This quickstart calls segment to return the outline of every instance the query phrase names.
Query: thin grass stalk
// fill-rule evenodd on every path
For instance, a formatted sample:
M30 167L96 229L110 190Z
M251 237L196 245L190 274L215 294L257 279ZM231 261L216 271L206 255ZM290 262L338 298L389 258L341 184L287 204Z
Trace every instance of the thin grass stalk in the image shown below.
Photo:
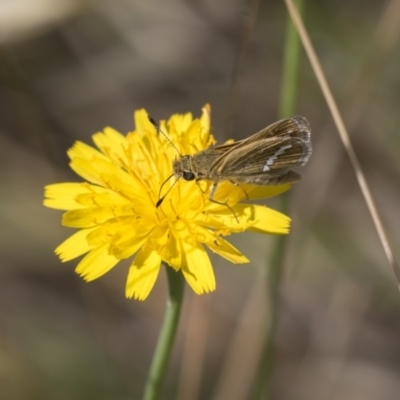
M400 289L400 269L391 246L385 229L371 192L366 178L358 158L355 152L339 109L333 96L320 63L310 39L302 20L301 16L296 6L292 0L284 0L302 43L320 87L327 103L338 132L356 175L357 180L371 216L388 261L393 271L399 291Z
M264 344L259 368L254 389L254 399L266 399L271 398L271 387L274 359L274 346L278 323L279 311L280 306L279 299L279 295L285 258L287 243L287 236L279 236L274 239L274 244L269 263L269 273L267 277L267 282L270 305L268 318L270 322ZM295 112L297 96L297 86L301 47L298 35L294 26L289 16L288 17L284 50L283 75L279 114L280 119L292 116ZM280 210L285 214L289 214L290 196L290 192L287 192L279 197L280 203ZM303 8L303 0L297 0L298 7Z

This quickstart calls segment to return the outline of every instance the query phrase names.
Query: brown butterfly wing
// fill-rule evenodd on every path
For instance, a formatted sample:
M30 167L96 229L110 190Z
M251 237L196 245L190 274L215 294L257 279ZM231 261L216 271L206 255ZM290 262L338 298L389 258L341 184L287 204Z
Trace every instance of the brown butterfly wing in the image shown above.
M311 154L310 128L306 119L299 116L276 122L252 136L239 142L217 146L213 146L193 156L198 172L198 176L210 180L231 180L238 183L243 182L259 184L276 184L298 180L300 176L289 169L299 165L304 165L308 160Z
M213 166L216 170L223 160L223 158L227 157L229 153L234 152L237 156L238 152L236 151L246 149L246 155L249 149L253 148L252 144L256 143L256 146L262 143L266 144L265 150L271 149L275 141L271 139L276 138L278 142L284 139L292 138L299 143L302 143L303 153L301 161L298 165L304 165L308 160L311 154L311 133L308 121L304 117L296 116L291 118L279 121L263 129L257 133L241 141L226 145L215 146L208 149L217 152L215 153L221 152L221 159L217 160ZM271 140L271 146L268 146L266 139Z
M311 134L310 126L306 118L299 116L294 116L294 117L278 121L247 138L231 144L225 145L214 146L215 150L230 151L242 147L254 142L271 137L297 137L309 143Z
M274 137L258 141L236 149L225 156L221 159L218 159L212 167L211 172L216 172L221 176L225 175L240 174L247 175L265 173L272 173L273 171L286 170L295 167L308 151L308 147L301 140L288 138L282 139Z

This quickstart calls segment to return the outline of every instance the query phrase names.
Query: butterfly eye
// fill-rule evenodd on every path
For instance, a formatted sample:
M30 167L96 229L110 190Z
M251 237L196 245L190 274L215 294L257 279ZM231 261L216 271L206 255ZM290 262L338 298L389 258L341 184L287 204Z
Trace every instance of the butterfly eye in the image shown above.
M188 181L194 180L195 178L195 174L193 172L189 171L184 171L183 174L183 179L187 180Z

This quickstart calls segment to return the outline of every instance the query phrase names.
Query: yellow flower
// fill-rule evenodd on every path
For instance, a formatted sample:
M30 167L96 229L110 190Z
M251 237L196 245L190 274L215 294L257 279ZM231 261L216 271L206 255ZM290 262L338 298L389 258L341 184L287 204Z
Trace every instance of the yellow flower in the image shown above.
M247 185L240 187L221 181L216 192L216 200L228 202L236 215L225 205L220 205L210 202L208 198L212 182L200 182L179 180L168 194L160 207L156 208L160 187L172 172L172 162L177 156L176 151L163 135L159 135L149 121L145 110L137 110L134 115L136 130L124 136L110 127L92 136L97 149L77 141L68 152L71 168L87 182L79 183L62 183L46 186L44 203L47 207L64 210L62 225L80 229L60 245L55 252L63 262L73 259L87 253L77 266L76 272L87 281L94 280L109 271L121 260L135 256L129 270L126 286L126 297L143 300L147 297L156 280L162 261L183 274L187 282L197 294L212 292L216 286L212 265L204 247L237 264L250 262L242 253L222 237L247 230L263 233L284 234L288 233L290 221L285 215L264 206L238 203L248 195L251 200L274 196L288 189L289 185L271 187ZM210 105L205 105L200 119L193 119L190 113L182 115L175 114L166 122L161 122L161 127L182 154L193 154L213 144L214 139L210 132ZM163 195L174 182L172 178L163 188Z

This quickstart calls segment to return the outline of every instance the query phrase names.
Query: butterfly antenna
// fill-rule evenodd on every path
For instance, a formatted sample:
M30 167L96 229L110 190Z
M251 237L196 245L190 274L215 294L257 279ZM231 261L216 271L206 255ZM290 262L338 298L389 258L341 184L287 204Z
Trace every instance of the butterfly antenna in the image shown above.
M164 136L177 152L182 158L182 154L179 151L178 149L166 134L166 133L163 132L160 127L153 118L149 115L148 114L148 119L155 128L158 134L160 134L160 133Z
M159 191L159 198L156 204L156 208L158 208L161 204L165 198L174 186L179 179L175 180L175 181L165 194L163 197L160 197L161 192L163 187L166 183L167 182L175 175L173 174L171 174L162 184Z

